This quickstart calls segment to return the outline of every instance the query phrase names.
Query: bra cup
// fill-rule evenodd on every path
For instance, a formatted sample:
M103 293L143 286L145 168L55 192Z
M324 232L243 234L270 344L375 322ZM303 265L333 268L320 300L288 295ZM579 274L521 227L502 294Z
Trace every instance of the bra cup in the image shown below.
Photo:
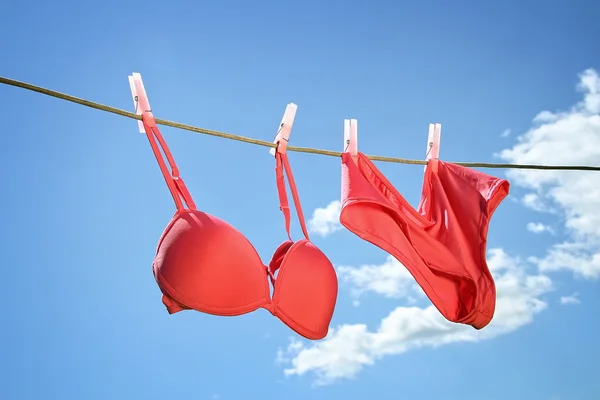
M280 270L276 280L273 296L273 313L292 329L301 335L312 340L323 339L327 334L335 307L338 289L337 277L333 266L327 257L315 246L309 240L304 239L295 243L290 247L281 264Z
M241 233L221 219L199 211L186 211L176 215L167 228L159 244L153 268L155 277L163 293L182 306L206 313L225 315L237 315L250 312L269 302L269 290L266 271L256 251Z
M279 270L281 266L283 261L289 250L294 244L294 242L290 240L282 243L276 250L269 264L269 270L273 277L278 269Z

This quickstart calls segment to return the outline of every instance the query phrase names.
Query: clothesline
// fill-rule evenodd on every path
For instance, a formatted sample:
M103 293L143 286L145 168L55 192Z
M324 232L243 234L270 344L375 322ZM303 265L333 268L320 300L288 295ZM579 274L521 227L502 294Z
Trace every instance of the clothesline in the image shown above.
M138 120L141 120L141 116L124 110L83 99L56 91L27 83L0 76L0 83L25 89L85 106L107 112ZM262 146L274 148L276 145L271 141L265 141L234 134L202 128L162 119L155 118L156 124L184 130ZM453 162L451 163L468 167L489 168L518 169L558 170L600 171L600 166L543 165L498 163L466 162ZM419 165L423 165L427 164L427 160L420 160L381 156L377 156L367 155L368 158L374 161ZM288 151L307 153L338 157L341 157L341 152L313 148L293 146L287 146Z

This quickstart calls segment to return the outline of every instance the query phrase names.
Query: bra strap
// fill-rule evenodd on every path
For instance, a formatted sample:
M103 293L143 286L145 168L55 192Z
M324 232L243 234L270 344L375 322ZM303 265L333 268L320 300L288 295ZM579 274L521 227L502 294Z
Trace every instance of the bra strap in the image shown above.
M290 211L287 194L284 176L284 171L287 176L293 199L295 208L297 213L302 231L306 239L310 241L307 229L295 183L287 155L287 153L276 152L276 177L280 208L284 215L286 230L289 239L291 240L290 229Z
M152 114L146 111L142 115L142 120L144 128L152 149L169 190L173 198L178 211L184 210L183 202L190 210L196 210L196 206L182 178L180 177L178 168L168 147L157 126ZM165 162L161 149L170 167L170 171Z

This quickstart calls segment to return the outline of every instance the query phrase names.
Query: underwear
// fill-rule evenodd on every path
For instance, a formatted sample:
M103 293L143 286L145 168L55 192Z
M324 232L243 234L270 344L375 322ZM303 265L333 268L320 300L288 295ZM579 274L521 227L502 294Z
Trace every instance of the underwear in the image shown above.
M225 316L235 316L251 312L259 308L266 309L297 333L308 339L317 340L325 337L333 314L337 297L338 286L336 273L330 261L309 239L298 195L287 156L284 150L276 151L276 181L281 209L284 215L288 239L277 248L268 267L263 264L257 252L248 239L232 226L219 218L198 210L180 175L176 165L151 113L147 111L142 114L143 126L162 173L174 200L177 210L160 238L153 264L153 272L157 283L163 295L162 300L170 314L191 309L210 314ZM290 211L285 185L284 172L287 177L304 238L294 243L290 236ZM165 163L159 145L162 149L170 168ZM269 280L273 286L273 294L271 298Z
M405 266L437 309L449 321L470 325L477 329L483 328L492 320L495 309L496 293L494 281L486 262L486 247L488 226L493 213L509 192L509 182L468 168L434 159L429 161L425 174L420 204L416 210L409 204L367 157L359 152L355 162L349 152L342 153L342 192L340 221L343 226L361 238L389 253Z

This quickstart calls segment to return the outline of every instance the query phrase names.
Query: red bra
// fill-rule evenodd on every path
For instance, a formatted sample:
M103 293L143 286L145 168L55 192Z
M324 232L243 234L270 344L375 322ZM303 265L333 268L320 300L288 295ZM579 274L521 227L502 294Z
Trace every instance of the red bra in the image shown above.
M189 309L220 316L233 316L248 313L260 308L266 309L297 333L309 339L316 340L325 338L334 311L338 289L337 276L330 261L309 239L298 195L286 153L283 149L276 152L276 180L281 210L284 215L288 239L277 248L268 267L263 264L256 250L244 235L223 220L198 210L179 173L173 158L150 112L143 112L142 119L144 129L177 208L175 214L160 238L153 266L154 276L163 295L162 300L170 314ZM305 238L294 243L290 236L290 214L283 172L287 175L296 210ZM170 167L170 172L157 144L162 148ZM274 288L272 299L270 293L269 278Z
M509 182L471 169L437 160L431 160L426 170L420 204L416 211L363 153L359 153L355 163L348 152L342 154L342 207L340 217L341 224L359 237L379 247L399 260L409 271L438 310L450 321L467 324L479 329L485 327L492 319L495 308L496 295L494 282L486 262L486 247L488 226L493 213L509 192Z

